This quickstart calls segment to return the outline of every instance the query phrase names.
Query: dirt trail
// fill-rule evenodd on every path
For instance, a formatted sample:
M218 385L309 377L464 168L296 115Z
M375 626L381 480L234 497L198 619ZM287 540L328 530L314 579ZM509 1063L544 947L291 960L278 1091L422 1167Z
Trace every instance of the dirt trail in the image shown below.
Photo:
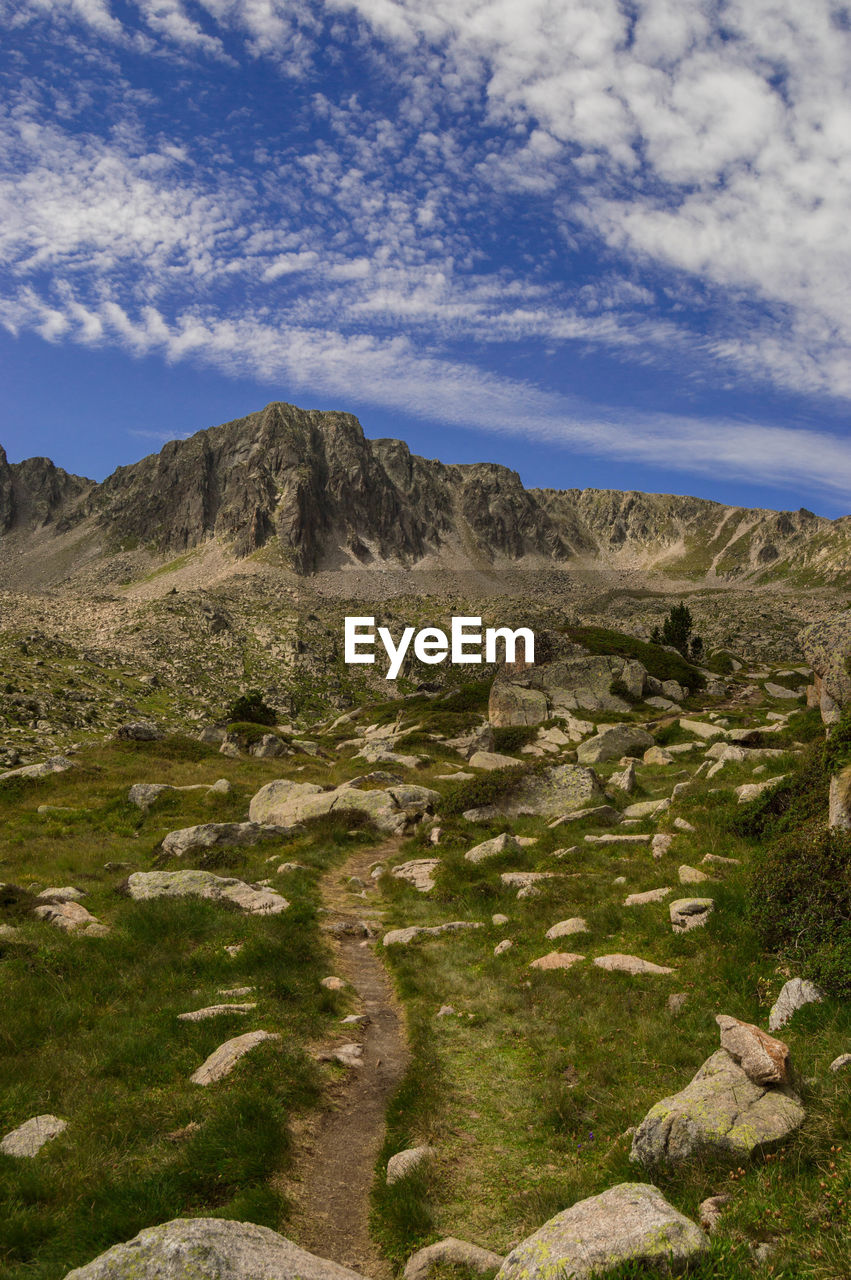
M350 982L360 998L356 1012L369 1014L369 1024L363 1029L353 1026L340 1029L339 1043L361 1042L364 1047L363 1066L349 1070L333 1094L331 1104L309 1133L303 1133L292 1173L285 1188L295 1208L294 1218L287 1225L286 1234L303 1248L351 1268L374 1280L389 1280L392 1272L370 1239L368 1227L369 1199L375 1163L384 1135L386 1107L405 1070L409 1056L403 1021L386 971L373 946L360 937L344 937L333 941L335 957L334 973ZM320 883L326 922L347 920L360 921L378 927L381 915L369 898L361 899L345 885L350 876L357 876L370 886L369 866L396 853L400 843L392 839L381 846L357 850L345 863L330 870Z

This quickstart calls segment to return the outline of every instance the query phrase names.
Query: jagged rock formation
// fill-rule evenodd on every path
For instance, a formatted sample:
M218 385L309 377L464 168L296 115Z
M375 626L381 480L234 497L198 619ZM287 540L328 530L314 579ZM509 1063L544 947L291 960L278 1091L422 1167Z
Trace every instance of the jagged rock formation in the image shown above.
M103 551L145 544L161 554L179 554L216 538L238 559L275 543L287 564L303 575L330 568L382 565L465 568L566 566L652 568L712 577L769 580L800 574L831 581L848 577L851 560L851 516L833 522L804 510L782 513L729 507L697 498L597 490L525 490L517 473L494 464L448 465L414 456L401 440L367 440L356 417L340 412L307 411L274 402L261 411L165 445L161 452L116 471L101 484L69 475L43 458L10 465L0 449L0 534L53 527L59 532L79 528L96 535Z

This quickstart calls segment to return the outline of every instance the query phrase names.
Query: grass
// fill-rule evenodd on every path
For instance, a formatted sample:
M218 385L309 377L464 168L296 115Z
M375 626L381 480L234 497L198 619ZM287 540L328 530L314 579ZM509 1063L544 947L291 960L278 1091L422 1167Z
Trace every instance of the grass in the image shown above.
M614 655L640 661L650 675L660 680L675 680L695 693L705 686L705 678L697 668L678 654L671 652L665 647L619 632L600 627L574 626L565 629L570 639L586 648L591 654Z
M242 818L252 791L281 770L272 762L229 760L191 739L167 738L155 743L116 743L78 754L74 770L36 782L14 782L0 787L2 879L20 888L0 894L0 922L13 925L19 933L0 941L5 1015L0 1033L0 1131L5 1133L35 1114L52 1113L68 1120L68 1129L31 1161L0 1155L0 1276L7 1280L51 1280L149 1225L182 1215L204 1214L250 1220L281 1230L289 1211L271 1181L289 1162L289 1120L318 1104L323 1077L309 1050L340 1016L345 999L319 986L330 962L317 921L317 876L351 849L352 840L375 840L375 832L339 818L316 821L289 838L246 849L222 850L221 874L238 874L252 881L271 873L265 861L276 854L304 864L282 886L292 906L279 916L251 917L218 904L192 899L134 902L117 892L129 869L146 869L166 831L192 822ZM85 888L85 905L111 928L103 939L67 935L32 917L34 895L49 884ZM283 1036L254 1050L226 1080L205 1089L191 1083L189 1076L222 1041L260 1026ZM227 775L235 788L229 796L199 791L165 793L146 814L126 801L132 781L210 782ZM218 991L236 986L253 986L256 1011L193 1023L178 1022L176 1014L222 1001ZM64 811L39 815L44 802ZM233 957L224 948L234 943L243 949Z
M373 1201L374 1230L398 1268L415 1248L450 1234L504 1253L555 1213L618 1182L651 1179L629 1160L630 1130L660 1098L681 1089L719 1044L714 1014L724 1012L761 1025L790 972L759 939L748 916L749 866L754 855L753 838L730 829L737 806L731 789L754 776L748 763L727 765L716 779L697 781L657 829L670 829L675 814L693 823L696 832L676 832L670 854L654 863L647 847L589 846L583 838L598 829L581 823L548 831L543 820L530 817L472 825L461 821L457 787L441 810L441 864L434 892L425 896L391 876L381 882L390 927L455 919L480 920L486 927L386 952L417 1048L408 1080L396 1100L380 1165L393 1151L426 1142L438 1149L438 1160L406 1188L386 1188L379 1175ZM740 1171L710 1160L652 1175L670 1201L695 1220L702 1199L729 1189L734 1195L708 1254L686 1274L740 1280L762 1274L791 1279L839 1280L851 1273L851 1249L845 1229L851 1184L851 1106L846 1081L828 1071L828 1063L851 1044L851 1009L830 999L802 1011L784 1033L800 1076L808 1121L777 1157L754 1161ZM668 902L691 894L712 896L717 906L705 929L675 936L668 923ZM474 867L463 859L465 849L505 828L537 838L537 844ZM668 793L684 767L690 775L703 755L701 749L669 766L639 766L640 790L627 801ZM589 959L615 950L632 953L676 969L673 975L638 977L600 971ZM726 870L705 886L679 886L678 865L698 865L706 852L740 859L743 866ZM556 871L564 877L546 881L540 897L520 900L498 878L507 869ZM529 961L553 949L576 951L588 958L567 971L537 972ZM590 931L550 942L543 936L550 925L569 916L583 916ZM630 908L623 906L625 895L661 885L673 888L666 902ZM399 851L400 861L432 850L421 838ZM687 993L685 1008L674 1017L665 1006L671 992ZM773 1248L770 1263L759 1264L751 1247L768 1241ZM779 773L793 768L796 756L773 758L766 768ZM755 722L753 710L729 716L731 724ZM504 937L513 948L496 958L492 949ZM644 821L629 830L650 833L658 827ZM491 924L494 912L510 917L505 927ZM552 856L561 845L576 847L567 857ZM435 1017L444 1003L458 1016ZM637 1276L629 1267L606 1275ZM598 766L605 777L619 765Z

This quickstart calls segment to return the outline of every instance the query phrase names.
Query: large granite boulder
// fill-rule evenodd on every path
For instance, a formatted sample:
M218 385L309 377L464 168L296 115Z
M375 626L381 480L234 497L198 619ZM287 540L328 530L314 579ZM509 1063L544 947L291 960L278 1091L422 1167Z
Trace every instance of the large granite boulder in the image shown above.
M402 784L383 789L364 790L350 782L326 791L314 784L281 779L269 783L258 791L250 803L249 816L252 822L289 829L309 818L324 815L334 811L357 810L366 814L379 830L388 834L402 834L411 823L417 821L441 799L439 793L426 787Z
M738 1160L746 1159L758 1151L770 1151L776 1148L803 1123L805 1112L800 1099L790 1086L766 1086L755 1083L723 1047L706 1061L688 1085L679 1093L663 1099L650 1110L635 1132L629 1159L651 1168L660 1165L679 1165L692 1158L706 1154Z
M362 1280L358 1274L340 1265L307 1252L272 1230L252 1224L224 1219L178 1219L141 1231L134 1239L111 1248L88 1264L67 1274L65 1280Z
M832 620L813 624L803 631L799 638L806 660L815 673L815 683L823 720L830 725L839 719L842 707L851 702L851 608Z
M251 846L257 844L260 840L282 834L277 828L265 826L252 822L208 823L176 830L167 834L162 841L162 853L172 856L181 857L192 850L219 847L230 847Z
M555 1216L510 1251L495 1280L581 1280L592 1275L601 1276L608 1270L628 1262L640 1263L642 1267L663 1272L680 1270L688 1261L708 1249L709 1239L698 1226L668 1203L657 1187L645 1183L622 1183L600 1194L578 1202Z
M624 756L643 756L646 750L654 745L654 741L650 733L638 726L626 723L622 723L603 730L579 745L577 749L577 758L580 764L592 764L620 758Z
M488 711L488 721L494 727L521 726L542 724L548 717L548 707L546 695L540 690L528 688L515 683L496 679L491 690Z
M506 797L496 803L502 813L508 816L527 814L555 817L599 799L604 795L603 786L594 770L569 763L551 766L539 773L531 773L522 778Z

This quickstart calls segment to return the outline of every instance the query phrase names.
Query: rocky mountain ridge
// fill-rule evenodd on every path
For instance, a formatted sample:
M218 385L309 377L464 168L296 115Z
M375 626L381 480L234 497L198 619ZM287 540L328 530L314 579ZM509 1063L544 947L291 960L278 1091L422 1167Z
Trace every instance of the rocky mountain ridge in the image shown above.
M275 548L285 566L304 576L326 570L402 567L461 569L520 568L637 568L721 580L826 582L839 585L851 579L851 515L833 521L804 510L785 512L730 507L704 499L611 490L525 489L517 473L497 464L447 464L413 455L402 440L367 440L357 419L347 413L305 410L275 402L259 412L166 444L160 452L117 470L101 484L65 472L45 458L10 465L0 448L0 546L12 539L20 556L37 535L39 560L51 559L54 535L72 535L71 550L63 549L62 574L73 572L82 545L96 558L144 546L165 559L215 541L236 562L265 548Z

